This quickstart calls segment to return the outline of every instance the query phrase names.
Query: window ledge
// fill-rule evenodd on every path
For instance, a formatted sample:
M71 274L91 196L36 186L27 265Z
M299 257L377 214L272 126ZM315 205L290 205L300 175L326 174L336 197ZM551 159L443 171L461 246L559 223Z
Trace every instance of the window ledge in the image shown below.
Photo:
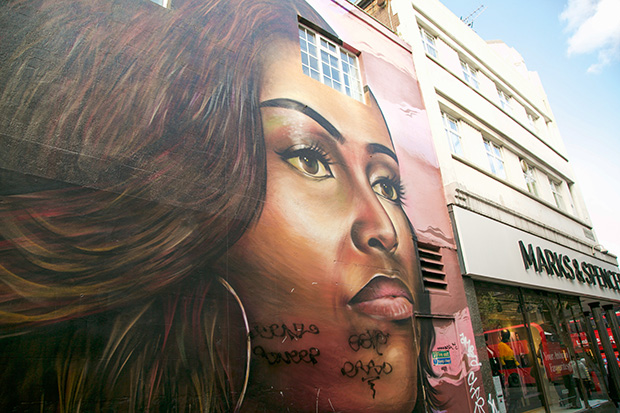
M568 162L566 156L561 153L542 138L539 134L535 132L527 125L502 108L501 106L489 98L473 87L461 77L445 66L437 59L427 53L427 57L448 73L465 85L474 92L501 111L509 117L538 140L550 149L564 160ZM480 121L487 124L484 120L480 118L460 105L448 96L436 89L437 93L445 97L455 103L469 114L475 117Z
M528 191L523 189L504 179L499 177L462 157L452 153L452 158L461 163L483 174L524 195L550 209L558 213L587 228L591 229L593 227L579 218L572 215L552 204L538 197L533 195Z

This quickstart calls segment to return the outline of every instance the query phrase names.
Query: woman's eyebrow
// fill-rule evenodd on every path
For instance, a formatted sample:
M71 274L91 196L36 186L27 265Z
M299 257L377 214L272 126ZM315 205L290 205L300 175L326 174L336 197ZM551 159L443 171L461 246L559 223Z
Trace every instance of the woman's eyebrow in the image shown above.
M286 98L278 98L265 101L260 103L260 107L274 107L290 109L297 111L307 116L316 122L328 132L337 142L341 144L345 142L344 138L338 130L326 119L323 116L307 105L295 100Z
M388 155L390 157L398 164L398 159L395 153L389 148L381 144L373 143L371 143L367 145L367 149L370 154L381 153Z

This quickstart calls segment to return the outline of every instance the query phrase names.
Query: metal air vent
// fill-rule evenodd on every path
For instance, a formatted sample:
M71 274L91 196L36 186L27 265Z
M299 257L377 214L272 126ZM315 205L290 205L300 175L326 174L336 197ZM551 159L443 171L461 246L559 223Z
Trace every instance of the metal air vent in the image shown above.
M443 258L440 251L440 247L430 244L418 243L418 247L421 264L423 283L426 290L433 291L447 291L447 286L446 275L444 269Z

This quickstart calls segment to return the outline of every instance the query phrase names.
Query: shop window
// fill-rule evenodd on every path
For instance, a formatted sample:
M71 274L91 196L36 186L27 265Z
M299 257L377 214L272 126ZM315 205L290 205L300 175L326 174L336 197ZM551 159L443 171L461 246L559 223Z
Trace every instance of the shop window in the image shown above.
M359 101L363 99L360 74L357 56L318 33L302 25L299 25L299 35L303 73Z
M459 156L463 156L463 151L461 137L459 129L459 123L456 119L442 111L442 116L445 130L450 146L452 153Z
M591 327L588 334L583 327L588 321L581 310L578 298L557 294L476 281L475 285L478 307L487 349L489 368L493 377L494 388L500 411L517 412L542 411L580 411L590 406L599 405L608 400L604 369L597 359L600 355L599 346L588 336L594 336Z
M478 304L494 386L499 411L518 412L533 410L544 406L544 399L541 386L537 377L537 355L532 347L527 325L524 318L522 303L517 288L505 288L497 285L477 282L475 286Z
M606 385L606 376L601 364L597 359L601 357L602 350L602 346L597 343L598 339L592 326L593 322L587 317L583 313L578 299L574 297L560 296L560 303L563 314L562 317L565 323L567 323L572 345L576 356L576 361L571 366L573 369L573 376L577 381L577 388L583 400L588 400L588 404L592 406L600 404L608 400L608 389ZM588 327L585 323L590 323L590 329L588 332ZM611 335L610 330L607 334Z
M484 144L489 162L491 172L495 175L503 179L507 178L506 177L503 159L500 146L490 141L485 139Z
M429 32L422 28L420 28L420 32L422 40L426 53L435 58L437 58L438 54L436 46L436 37L430 34Z
M477 70L473 68L470 64L462 60L460 62L464 79L467 83L475 89L479 89L479 82L477 76Z

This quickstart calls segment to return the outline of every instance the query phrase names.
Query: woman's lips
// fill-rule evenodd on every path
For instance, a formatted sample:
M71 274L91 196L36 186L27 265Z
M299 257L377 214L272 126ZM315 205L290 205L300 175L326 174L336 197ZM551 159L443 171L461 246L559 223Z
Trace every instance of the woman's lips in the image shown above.
M405 285L398 279L382 275L377 275L360 290L348 303L349 307L356 311L380 320L395 321L406 319L413 316L413 300L411 295Z

